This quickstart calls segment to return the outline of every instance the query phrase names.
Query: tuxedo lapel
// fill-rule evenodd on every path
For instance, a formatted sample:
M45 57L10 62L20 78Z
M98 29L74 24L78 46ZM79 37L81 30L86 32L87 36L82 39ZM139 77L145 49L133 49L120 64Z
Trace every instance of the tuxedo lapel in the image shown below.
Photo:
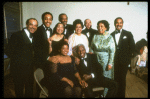
M122 32L119 39L118 46L120 46L120 44L123 44L121 43L123 39L124 33L123 29L122 28Z
M31 45L31 42L28 37L24 30L23 30L21 34L22 34L23 40L24 41L26 42L24 43L30 43Z
M118 46L116 42L115 34L115 30L114 33L112 35L114 39L115 45L116 46Z

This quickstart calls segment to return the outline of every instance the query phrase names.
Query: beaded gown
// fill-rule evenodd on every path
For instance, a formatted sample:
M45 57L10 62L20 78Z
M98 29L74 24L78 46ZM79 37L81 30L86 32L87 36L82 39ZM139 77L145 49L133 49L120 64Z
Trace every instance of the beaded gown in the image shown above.
M93 38L91 43L90 52L92 52L96 54L97 54L97 58L99 63L102 65L103 69L103 74L104 76L109 78L114 79L114 65L113 67L114 62L115 46L115 44L112 36L107 32L106 31L103 35L99 34L100 33L95 34ZM108 69L107 65L108 67L108 64L111 64L112 65L112 69L110 70L106 70ZM106 87L104 91L104 96L106 96L108 90Z

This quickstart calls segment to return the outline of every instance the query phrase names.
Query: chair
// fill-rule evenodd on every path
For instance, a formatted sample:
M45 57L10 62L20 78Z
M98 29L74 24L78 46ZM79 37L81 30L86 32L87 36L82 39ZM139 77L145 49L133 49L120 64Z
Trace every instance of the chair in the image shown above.
M44 74L42 69L38 68L37 68L34 73L34 78L36 82L40 88L41 90L40 89L40 94L39 98L47 98L48 96L48 89L42 84L41 83L42 79L44 78Z

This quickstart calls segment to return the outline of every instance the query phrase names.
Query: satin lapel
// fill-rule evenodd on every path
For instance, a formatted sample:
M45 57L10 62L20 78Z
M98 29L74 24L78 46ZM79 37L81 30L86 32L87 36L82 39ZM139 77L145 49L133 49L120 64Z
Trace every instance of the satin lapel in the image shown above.
M124 30L122 28L122 32L119 39L118 45L119 47L121 43L122 45L121 41L122 42L124 34Z
M25 42L26 43L31 43L31 42L28 37L24 30L23 30L21 34L22 34L23 39Z
M91 55L87 54L87 66L88 68L90 64L91 65L91 64L90 61L91 63L90 59L90 56Z
M116 47L117 45L115 35L115 30L114 33L112 35L114 39L115 45Z
M41 29L45 40L46 38L47 40L47 35L44 27L43 26L42 24Z

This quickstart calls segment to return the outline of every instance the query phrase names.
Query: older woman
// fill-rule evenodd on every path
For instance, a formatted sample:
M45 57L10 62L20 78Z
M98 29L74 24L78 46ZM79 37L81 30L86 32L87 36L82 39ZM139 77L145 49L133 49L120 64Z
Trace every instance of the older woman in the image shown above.
M103 74L104 76L109 78L114 79L113 63L114 59L115 48L115 44L113 38L107 31L109 31L109 24L106 20L102 20L98 22L97 25L98 33L96 35L95 34L91 43L90 52L97 54L97 58L100 64L102 65L103 69ZM104 92L104 96L106 96L108 89L105 88Z
M87 37L83 34L81 34L82 30L84 26L82 21L80 19L77 19L73 22L73 26L75 30L75 31L76 32L71 35L70 36L68 40L69 47L69 51L68 55L71 55L76 56L76 46L79 44L83 44L85 46L86 50L86 52L89 52L89 47L87 46L89 46Z

